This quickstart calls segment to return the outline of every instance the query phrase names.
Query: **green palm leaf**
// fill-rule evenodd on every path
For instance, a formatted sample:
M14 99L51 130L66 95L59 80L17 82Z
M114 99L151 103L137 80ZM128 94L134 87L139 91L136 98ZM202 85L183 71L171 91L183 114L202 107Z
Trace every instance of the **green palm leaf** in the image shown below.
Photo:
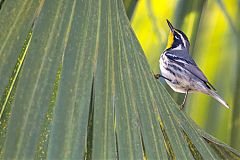
M203 132L181 111L161 84L154 78L141 48L132 30L125 12L123 4L120 0L76 1L53 0L31 1L14 1L8 0L3 3L0 15L1 26L0 39L1 44L0 51L1 58L0 71L1 82L0 89L2 97L1 104L1 158L6 159L102 159L166 159L170 158L185 159L200 159L239 158L240 156L235 150L217 141Z

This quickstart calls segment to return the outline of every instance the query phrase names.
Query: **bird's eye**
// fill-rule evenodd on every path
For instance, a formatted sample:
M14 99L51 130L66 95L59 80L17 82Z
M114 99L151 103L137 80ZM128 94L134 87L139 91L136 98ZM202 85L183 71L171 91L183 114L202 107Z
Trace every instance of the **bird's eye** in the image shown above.
M175 36L176 39L179 39L179 37Z

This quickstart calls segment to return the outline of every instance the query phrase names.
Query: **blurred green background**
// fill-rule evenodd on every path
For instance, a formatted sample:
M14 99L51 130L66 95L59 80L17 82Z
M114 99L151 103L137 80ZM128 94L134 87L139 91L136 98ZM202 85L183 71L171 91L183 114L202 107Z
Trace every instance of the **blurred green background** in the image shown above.
M169 30L165 19L169 19L175 27L184 31L189 38L191 45L190 53L198 65L202 70L221 96L225 99L231 108L228 110L222 106L217 101L210 97L199 93L194 93L189 96L185 110L198 125L209 133L228 144L239 150L240 150L240 96L240 71L240 45L239 41L240 33L239 9L240 1L234 0L224 0L226 1L216 0L209 1L201 0L138 0L140 1L133 0L133 5L136 4L130 11L132 26L143 48L149 63L154 73L159 73L159 58L166 46ZM166 84L166 87L178 104L182 102L184 95L174 93Z

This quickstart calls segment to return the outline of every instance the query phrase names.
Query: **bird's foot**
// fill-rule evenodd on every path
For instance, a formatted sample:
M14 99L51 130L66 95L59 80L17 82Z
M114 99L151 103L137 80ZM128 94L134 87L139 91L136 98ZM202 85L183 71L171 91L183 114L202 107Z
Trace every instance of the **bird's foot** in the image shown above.
M185 104L184 103L180 105L180 110L184 110Z
M161 75L159 74L154 74L154 77L157 79L159 79Z

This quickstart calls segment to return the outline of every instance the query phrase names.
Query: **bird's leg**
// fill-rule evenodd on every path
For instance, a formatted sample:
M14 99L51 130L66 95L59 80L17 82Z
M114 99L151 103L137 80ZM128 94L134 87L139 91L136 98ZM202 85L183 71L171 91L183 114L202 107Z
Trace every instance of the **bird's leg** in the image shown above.
M181 105L180 110L183 110L187 99L189 89L188 91L187 89L187 93L186 91L185 96L182 104Z
M153 76L157 79L159 79L161 77L171 82L173 82L171 80L167 78L160 74L156 74Z

